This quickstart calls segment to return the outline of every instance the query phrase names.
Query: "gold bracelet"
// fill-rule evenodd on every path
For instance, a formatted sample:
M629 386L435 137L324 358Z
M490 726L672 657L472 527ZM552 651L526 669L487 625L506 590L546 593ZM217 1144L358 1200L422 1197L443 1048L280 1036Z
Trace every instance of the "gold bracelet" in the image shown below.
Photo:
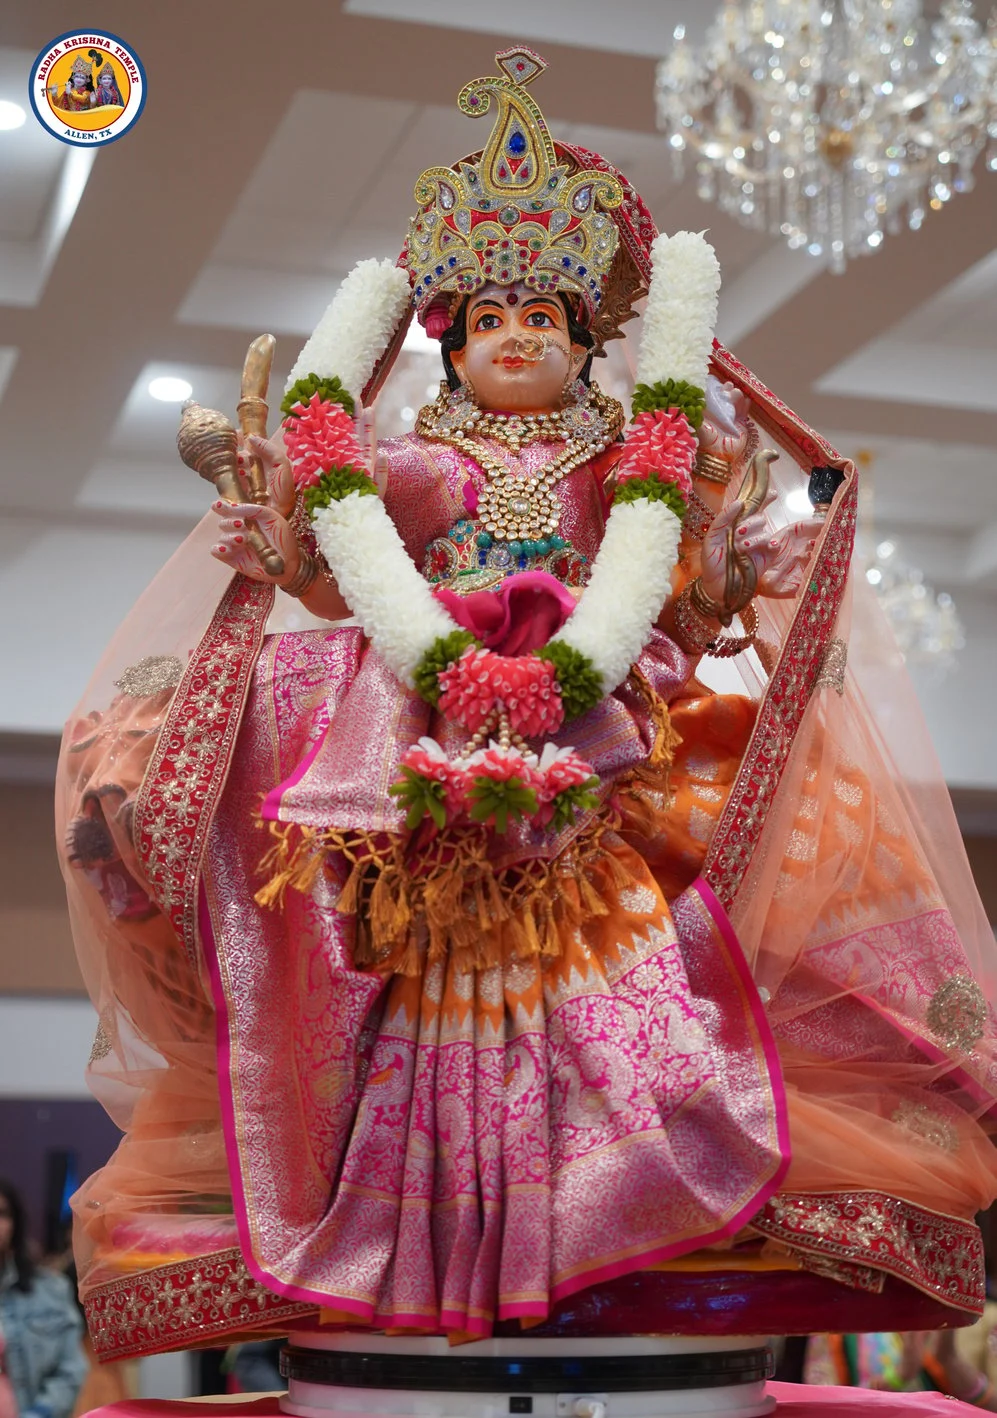
M674 625L680 636L679 645L686 653L721 658L731 658L748 649L754 642L759 626L757 610L750 602L739 612L744 632L741 636L717 634L710 620L719 618L720 607L703 590L701 580L697 577L684 588L674 604Z
M716 628L704 620L702 614L695 606L693 600L693 588L699 578L692 582L688 583L674 603L673 617L679 645L686 653L693 655L703 655L716 638Z
M718 484L726 487L734 474L734 466L733 462L701 450L697 454L693 471L695 475L706 481Z
M718 514L691 488L686 495L687 510L683 522L683 530L695 540L701 541L713 520Z
M280 588L291 597L301 599L312 587L319 573L318 561L307 551L300 549L300 560L298 568L291 580Z
M754 642L758 629L758 614L753 604L749 603L739 613L745 634L740 636L722 635L715 638L704 653L713 658L731 658L750 648Z

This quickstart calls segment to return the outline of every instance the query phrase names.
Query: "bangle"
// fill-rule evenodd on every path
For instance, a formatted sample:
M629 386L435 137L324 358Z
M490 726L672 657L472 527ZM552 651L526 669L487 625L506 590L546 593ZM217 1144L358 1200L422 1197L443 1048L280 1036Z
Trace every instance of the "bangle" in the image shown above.
M299 566L291 580L281 586L282 590L291 597L300 599L311 589L318 575L319 569L317 560L307 550L301 549Z
M713 520L718 514L691 488L686 495L687 510L683 522L683 530L694 539L701 541Z
M684 588L675 602L673 615L675 628L679 636L679 645L687 654L704 655L717 636L716 628L706 620L703 613L693 602L693 589L698 583L699 577Z
M679 645L686 653L721 658L731 658L751 647L755 640L759 624L757 610L750 603L739 612L744 634L739 636L718 634L711 621L719 618L720 607L702 590L700 579L696 578L683 589L674 605L674 625L680 636Z
M697 454L694 467L694 475L706 481L726 486L730 481L734 472L734 463L716 455L700 450Z
M714 658L731 658L751 647L755 640L758 628L758 614L753 604L749 603L739 613L744 632L742 636L725 635L717 636L707 649L706 654Z

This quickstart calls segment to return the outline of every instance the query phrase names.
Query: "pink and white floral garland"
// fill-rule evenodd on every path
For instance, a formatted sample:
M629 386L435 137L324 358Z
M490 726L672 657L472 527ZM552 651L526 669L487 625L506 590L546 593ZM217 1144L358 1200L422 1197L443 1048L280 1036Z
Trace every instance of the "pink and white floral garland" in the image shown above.
M403 757L403 779L391 790L409 810L409 824L428 814L439 827L470 819L504 831L509 819L526 816L539 825L560 821L569 807L589 805L598 779L574 750L547 744L539 755L526 743L556 733L565 718L555 667L542 653L509 659L469 646L438 673L439 711L473 735L462 757L452 762L434 740L423 739ZM310 515L316 539L342 592L374 646L400 680L414 688L420 664L436 645L462 633L414 567L372 484L350 418L341 405L315 395L295 407L285 424L285 439L299 488L337 485ZM643 648L669 594L681 530L680 514L650 483L673 485L680 496L688 493L697 444L694 431L680 407L638 414L626 438L618 485L628 490L612 508L589 583L557 641L592 666L604 695L621 683ZM652 250L654 265L639 366L648 384L668 378L704 387L719 277L714 254L703 238L680 232L675 238L660 237ZM350 320L342 318L334 302L294 369L332 380L338 369L350 369L349 391L358 396L391 333L389 316L399 302L398 272L387 263L363 263L347 280ZM380 347L365 330L363 352L343 347L363 305L363 284L379 315ZM503 726L500 741L477 742L499 714ZM648 494L627 484L648 480Z

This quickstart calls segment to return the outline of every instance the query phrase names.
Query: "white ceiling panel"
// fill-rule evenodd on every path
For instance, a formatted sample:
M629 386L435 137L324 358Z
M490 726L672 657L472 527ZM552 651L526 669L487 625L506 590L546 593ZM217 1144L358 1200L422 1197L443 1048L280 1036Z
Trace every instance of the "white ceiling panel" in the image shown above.
M710 4L691 5L684 0L616 0L612 5L596 0L507 0L498 8L489 0L346 0L344 10L351 14L454 28L501 36L506 47L518 42L553 42L643 56L668 52L676 23L686 23L690 34L700 34L714 11Z

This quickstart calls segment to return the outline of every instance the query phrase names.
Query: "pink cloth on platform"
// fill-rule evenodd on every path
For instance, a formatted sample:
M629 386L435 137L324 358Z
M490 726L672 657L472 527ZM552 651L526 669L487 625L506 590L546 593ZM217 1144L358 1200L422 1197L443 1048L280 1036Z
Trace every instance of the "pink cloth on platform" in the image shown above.
M777 1399L777 1418L833 1418L837 1413L847 1412L851 1418L903 1418L917 1413L927 1418L957 1418L958 1413L979 1413L979 1409L936 1392L908 1393L890 1393L843 1387L802 1385L772 1382L768 1386L768 1393ZM283 1418L277 1397L247 1398L238 1403L225 1403L221 1410L217 1403L193 1400L184 1402L145 1400L131 1400L92 1410L102 1418L219 1418L220 1412L233 1418Z

